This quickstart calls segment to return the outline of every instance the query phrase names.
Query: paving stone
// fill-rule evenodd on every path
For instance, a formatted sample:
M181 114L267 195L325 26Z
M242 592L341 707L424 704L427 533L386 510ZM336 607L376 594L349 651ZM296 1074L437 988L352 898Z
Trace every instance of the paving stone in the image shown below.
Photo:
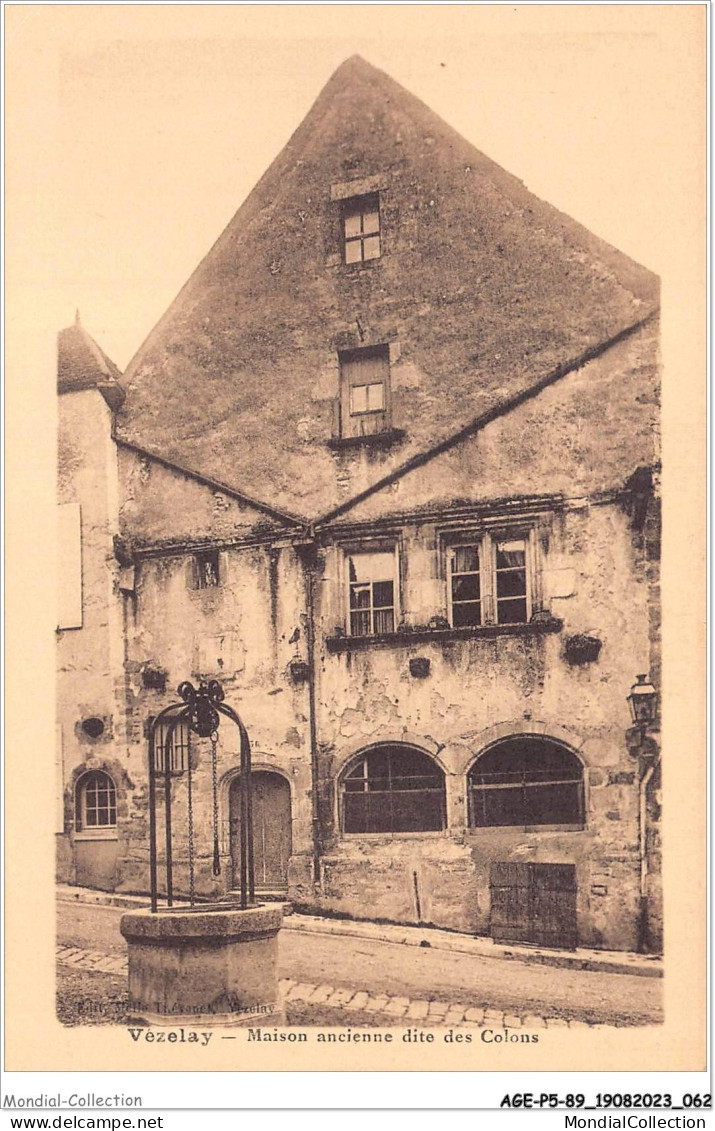
M546 1028L563 1027L568 1027L568 1023L565 1019L559 1018L546 1018Z
M370 996L365 1006L365 1011L370 1013L383 1012L385 1007L390 999L385 995L379 995L381 996L374 997Z
M335 991L335 987L328 984L320 984L310 996L308 1000L312 1003L325 1003L332 995Z
M292 987L297 983L292 979L281 979L278 983L278 988L281 994L286 994L289 990Z
M84 952L79 952L72 955L64 957L63 964L73 966L86 965L87 959L87 954Z
M496 1010L489 1009L484 1012L484 1019L485 1023L500 1025L502 1025L504 1021L504 1012Z
M522 1017L523 1026L526 1028L546 1028L546 1023L543 1017L531 1014Z
M127 969L127 965L126 961L120 958L114 959L107 959L102 962L95 964L94 969L105 972L119 973L123 972Z
M461 1006L456 1006L452 1005L449 1009L445 1017L445 1022L452 1024L460 1023L464 1019L465 1013L465 1007Z
M345 1006L345 1010L356 1011L365 1009L369 1000L369 994L364 991L360 991L355 994Z
M485 1012L483 1008L471 1008L465 1011L465 1020L472 1023L481 1024L484 1019Z
M427 1016L430 1002L426 1000L415 1000L410 1003L406 1015L407 1019L414 1019L419 1020L424 1018Z
M307 1000L317 987L313 984L304 984L298 983L292 987L286 996L286 1001L295 1000Z
M570 1020L568 1023L568 1027L572 1029L576 1028L580 1028L587 1029L592 1028L586 1022L575 1020Z
M404 1016L410 1003L409 998L401 997L393 997L388 1002L383 1012L389 1015L401 1017Z
M429 1003L428 1016L433 1017L438 1017L442 1018L445 1017L451 1004L447 1002L432 1001Z
M513 1029L522 1027L522 1022L521 1018L514 1015L504 1015L504 1027Z
M355 994L355 990L351 989L343 988L335 990L331 996L327 999L326 1004L330 1006L337 1006L342 1007L346 1005Z

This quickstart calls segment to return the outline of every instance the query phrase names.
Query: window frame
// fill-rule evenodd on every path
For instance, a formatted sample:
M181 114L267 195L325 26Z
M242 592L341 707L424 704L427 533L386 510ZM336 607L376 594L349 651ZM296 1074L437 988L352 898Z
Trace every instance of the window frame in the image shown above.
M577 752L564 743L545 734L518 734L506 735L482 750L466 771L467 817L466 831L470 835L481 835L493 833L536 833L553 831L570 832L586 832L588 828L588 778L586 767ZM540 786L569 785L579 785L578 804L581 818L579 822L476 824L474 793L475 789L518 789L518 782L476 786L472 784L472 778L482 758L503 744L521 739L532 740L553 746L570 755L580 767L580 777L571 779L557 779L555 770L553 779L530 783L523 783L521 788L536 788ZM524 772L515 772L514 776L526 777ZM508 771L499 771L504 775Z
M391 431L392 409L390 348L388 343L378 343L374 345L338 350L339 386L339 430L341 440L368 441L378 439ZM374 409L367 408L363 411L354 411L352 391L356 388L368 389L381 384L383 390L382 407ZM353 365L358 371L360 359L366 362L377 358L383 362L383 372L379 380L374 380L372 374L350 375L348 366ZM367 432L360 431L360 420L368 421L370 426Z
M451 628L474 627L508 628L514 625L529 624L534 612L539 606L540 598L538 580L536 533L534 525L518 525L483 527L464 532L446 531L441 534L441 551L446 589L447 618ZM522 621L498 621L499 600L497 593L497 544L506 541L524 541L524 565L526 584L526 618ZM477 547L479 552L480 602L481 619L479 625L454 625L454 603L452 589L452 554L455 549Z
M93 840L112 839L118 839L117 803L118 801L116 784L112 775L103 769L92 769L84 771L76 781L74 789L75 813L75 822L74 831L75 839ZM113 805L110 800L106 807L110 814L114 813L114 822L103 824L89 824L87 818L87 790L89 785L101 775L106 779L111 788L106 791L109 797L113 797ZM97 805L96 812L101 811Z
M191 588L203 591L216 589L222 587L222 563L220 550L207 549L194 552L191 564L192 570L191 574L192 582ZM215 581L209 584L206 580L205 566L211 564L215 572Z
M383 740L366 747L349 759L335 779L337 814L337 827L342 838L355 839L408 839L417 837L430 838L439 838L449 834L447 774L444 768L432 754L418 746L407 742ZM441 775L441 798L440 807L441 827L436 829L410 830L382 830L353 832L345 830L345 791L344 784L360 763L372 753L386 748L399 749L419 754L428 760ZM423 793L431 790L416 790L412 791L372 791L376 793L408 792ZM417 778L423 775L411 775Z
M345 617L346 635L355 639L362 639L390 634L370 632L366 634L352 633L352 613L367 610L354 610L351 605L352 584L362 584L350 581L349 562L350 558L369 554L382 554L389 553L393 555L393 574L391 578L384 577L383 581L393 581L393 623L392 634L396 631L401 618L400 563L400 545L398 539L390 539L368 544L341 547L343 564L342 577L343 601ZM370 608L371 620L371 630L374 626L374 606L371 598ZM371 585L376 583L371 581Z
M188 767L190 754L190 727L187 719L180 719L172 734L172 748L169 773L172 777L182 775ZM164 721L159 723L154 732L154 769L157 776L165 777L166 773L164 766L163 745L172 719L168 718ZM153 726L153 719L149 719L149 726Z
M358 194L341 200L340 214L342 263L348 267L361 267L378 261L382 258L383 248L382 215L380 207L380 192ZM364 216L372 213L377 213L377 229L373 232L364 232ZM377 237L379 250L377 256L365 257L365 241ZM347 232L347 221L356 216L360 216L360 233L350 236ZM361 254L359 259L347 260L348 245L358 246Z

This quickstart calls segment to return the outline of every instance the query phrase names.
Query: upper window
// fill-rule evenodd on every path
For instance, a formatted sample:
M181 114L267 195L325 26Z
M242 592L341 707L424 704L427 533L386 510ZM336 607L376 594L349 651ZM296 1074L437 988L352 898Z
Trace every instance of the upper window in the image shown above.
M584 811L583 767L576 755L552 740L536 736L516 736L499 742L481 755L470 772L468 783L471 825L476 827L566 825L584 827Z
M341 792L342 830L347 833L381 833L439 831L445 827L445 782L443 772L427 754L409 746L400 744L382 744L365 752L342 779Z
M363 262L379 258L381 253L379 200L377 192L372 194L348 199L342 205L344 260L346 264Z
M340 352L339 356L341 387L341 437L369 436L386 430L389 426L389 403L390 399L389 376L389 351L387 345Z
M92 771L83 775L77 783L76 796L76 827L78 831L86 831L92 829L106 829L116 827L116 790L112 779L105 771Z
M169 746L169 771L173 774L183 773L187 768L189 745L189 728L186 720L181 720L173 729ZM157 774L166 772L166 742L169 732L170 721L166 721L159 724L154 732L154 767Z
M456 627L490 624L517 624L529 622L532 609L532 570L530 564L530 541L528 537L503 537L492 534L483 534L458 543L452 543L447 546L448 604L451 624Z
M347 555L349 585L350 634L354 636L376 635L393 632L395 627L396 555L393 551L361 552Z
M212 550L198 553L194 556L192 577L193 588L202 589L220 586L220 556L218 551Z

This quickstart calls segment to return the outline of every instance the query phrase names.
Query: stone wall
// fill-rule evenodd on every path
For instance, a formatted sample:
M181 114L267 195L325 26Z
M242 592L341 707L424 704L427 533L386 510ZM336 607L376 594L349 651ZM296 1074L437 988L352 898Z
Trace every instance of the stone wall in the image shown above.
M82 625L57 631L57 710L64 809L63 832L59 834L58 877L65 882L78 880L75 844L81 844L80 880L88 886L114 887L112 860L123 854L124 825L113 831L79 832L75 829L75 786L84 771L112 767L124 773L123 736L123 631L120 602L117 591L118 565L113 552L113 539L118 523L118 490L116 448L111 438L111 411L100 392L94 389L63 394L59 399L58 502L80 504L81 524ZM104 731L95 737L85 732L81 724L89 718L101 719ZM121 794L123 783L114 772L115 782Z

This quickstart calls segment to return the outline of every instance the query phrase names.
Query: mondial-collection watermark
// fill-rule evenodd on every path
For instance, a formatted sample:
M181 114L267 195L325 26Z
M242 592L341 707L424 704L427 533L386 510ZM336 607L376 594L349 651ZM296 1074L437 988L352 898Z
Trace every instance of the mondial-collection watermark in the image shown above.
M142 1107L142 1097L122 1094L106 1095L101 1095L94 1093L87 1093L83 1094L73 1093L67 1097L59 1093L51 1094L40 1093L36 1096L28 1096L6 1095L3 1099L3 1107L15 1109L46 1108L97 1108L101 1107L118 1108Z

